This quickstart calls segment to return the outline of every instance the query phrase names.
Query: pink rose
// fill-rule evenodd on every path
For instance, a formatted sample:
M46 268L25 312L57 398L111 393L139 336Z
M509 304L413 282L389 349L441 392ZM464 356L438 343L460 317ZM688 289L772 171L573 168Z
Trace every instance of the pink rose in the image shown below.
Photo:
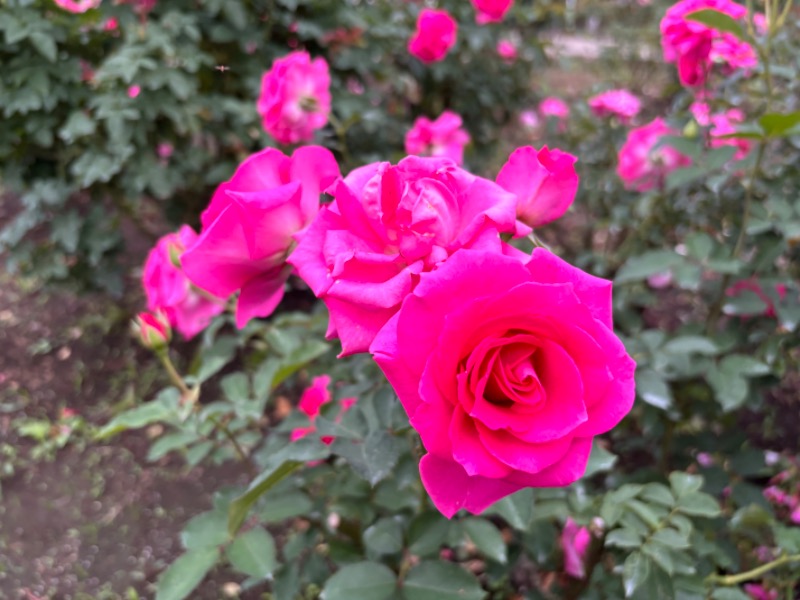
M537 111L528 109L530 110L525 110L520 113L519 118L520 125L531 132L535 132L540 126L540 122Z
M317 58L312 61L308 53L303 51L296 51L274 61L272 67L262 78L261 93L257 105L264 129L280 143L289 144L310 141L314 135L314 131L323 127L327 124L331 106L330 77L327 62L322 58Z
M499 56L506 62L511 63L517 59L518 55L518 50L515 44L510 40L506 39L502 39L497 42L496 50Z
M776 317L775 299L782 300L786 297L786 286L782 284L775 285L774 289L776 298L770 297L764 290L760 283L757 279L739 280L726 290L726 295L730 297L740 296L742 292L750 292L754 294L764 303L765 307L762 314L767 317Z
M197 238L197 234L188 226L184 224L179 231L162 237L148 255L144 266L143 283L148 302L148 310L164 312L172 325L188 340L207 327L213 318L225 309L224 294L217 298L202 294L193 288L189 280L181 269L182 255L186 247L191 246Z
M444 157L449 158L459 165L463 164L463 154L464 148L470 141L470 137L466 130L462 128L462 118L456 113L449 111L444 111L436 120L432 121L425 117L418 117L405 137L405 149L408 154L422 156Z
M624 89L611 90L595 95L588 100L588 104L593 113L598 117L617 116L621 122L626 123L630 122L641 110L641 103L639 99L629 91Z
M619 153L617 173L627 188L642 192L648 191L662 184L667 174L678 168L690 164L691 160L687 157L668 145L662 145L655 150L654 147L664 135L679 135L660 118L656 118L650 124L630 130L627 138Z
M584 579L586 575L584 562L586 553L591 541L591 535L588 528L577 525L571 517L567 519L563 529L560 541L564 559L564 570L567 574L576 579Z
M399 308L404 298L414 289L422 273L435 269L460 247L478 248L501 252L503 247L498 232L513 232L515 221L515 197L494 183L461 170L449 159L411 157L401 160L395 167L387 163L375 163L356 169L330 189L335 201L323 208L308 230L304 233L289 260L316 295L324 301L330 312L329 338L339 335L344 355L366 351L377 333Z
M457 23L446 10L426 9L421 10L418 18L415 32L408 44L408 49L411 54L426 63L430 63L442 60L455 43L457 34Z
M293 236L307 226L319 211L320 192L340 176L338 166L330 151L317 145L298 148L290 158L274 148L268 148L249 157L239 166L231 179L218 187L202 217L202 234L182 257L183 267L188 277L199 287L217 296L227 297L239 290L236 318L237 325L241 328L253 317L266 317L274 311L283 296L284 285L291 271L285 260L294 244Z
M757 55L752 47L732 34L720 32L696 21L687 20L686 16L691 13L708 9L721 12L736 20L744 20L747 14L745 7L730 0L681 0L668 9L660 25L664 61L677 64L680 80L684 85L698 86L703 84L713 63L723 63L729 71L741 68L753 68L757 63Z
M330 382L330 377L325 375L314 378L311 386L304 391L299 404L299 409L308 417L310 422L309 426L293 429L290 435L290 440L295 441L316 432L315 420L320 413L321 406L331 401L331 395L328 389ZM333 421L339 423L344 415L356 402L357 398L345 398L339 401L339 412ZM331 436L321 436L320 440L327 445L332 444L335 438Z
M97 8L101 3L102 0L54 0L55 4L62 9L74 13L84 13L91 9Z
M750 140L743 138L722 137L736 133L735 123L742 123L745 119L745 115L741 110L734 108L729 109L722 113L711 114L710 107L702 101L696 101L690 106L690 110L699 125L710 128L709 132L710 140L709 144L712 148L716 148L728 145L735 146L737 151L733 158L739 160L745 158L751 149L752 145Z
M560 120L568 118L570 111L569 106L561 99L554 97L547 97L540 102L539 107L539 112L546 117L554 117Z
M502 21L506 14L513 4L513 0L471 0L477 12L475 21L479 24L485 24L491 22L497 22Z
M171 339L172 334L168 318L162 311L157 311L155 314L147 312L140 312L134 321L133 327L138 336L140 341L144 347L153 350L165 349Z
M546 145L540 150L527 146L515 150L501 169L496 180L499 185L517 196L516 218L527 227L535 228L556 220L564 214L573 202L578 188L579 179L574 166L577 158L571 154L555 149L550 151ZM526 227L518 228L518 234L527 235Z
M138 97L140 95L141 91L141 87L138 85L132 85L127 89L127 94L130 98L134 99Z
M433 272L422 274L417 286L371 344L370 351L396 391L427 452L420 462L421 479L434 504L448 519L462 508L475 513L521 488L566 486L584 474L594 436L610 431L630 410L634 399L634 362L612 330L611 282L583 273L540 247L530 257L506 256L498 252L459 250Z
M331 401L331 395L328 389L330 382L330 377L327 375L323 375L314 378L311 386L304 391L299 402L299 409L312 419L319 414L321 406Z
M777 589L769 590L767 588L760 584L749 583L744 585L744 591L754 600L778 600L779 596L779 592Z

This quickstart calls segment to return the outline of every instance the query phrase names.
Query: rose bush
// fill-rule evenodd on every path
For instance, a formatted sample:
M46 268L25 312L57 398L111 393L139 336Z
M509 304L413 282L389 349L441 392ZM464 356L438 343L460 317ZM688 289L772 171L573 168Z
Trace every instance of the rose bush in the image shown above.
M443 59L456 42L457 34L457 24L447 11L424 8L418 16L416 31L409 41L408 49L411 54L426 63L436 62Z
M418 431L427 452L420 462L421 479L437 508L450 518L462 508L477 514L501 498L524 487L565 486L583 476L594 436L611 430L631 409L634 397L634 363L611 327L611 283L585 274L540 248L526 261L496 253L459 250L434 272L424 274L396 315L379 332L369 349L397 392L412 426Z

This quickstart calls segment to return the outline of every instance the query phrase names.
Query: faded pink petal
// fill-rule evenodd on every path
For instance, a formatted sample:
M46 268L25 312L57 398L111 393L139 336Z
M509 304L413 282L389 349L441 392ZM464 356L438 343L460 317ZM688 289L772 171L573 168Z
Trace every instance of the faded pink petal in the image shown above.
M600 117L615 116L619 118L622 123L628 123L641 111L641 100L625 88L603 92L592 97L588 100L588 104L593 113Z
M91 9L97 8L101 3L102 0L53 0L56 5L62 9L74 13L83 13Z
M436 120L431 121L425 117L418 118L414 123L412 129L408 131L405 137L405 149L407 153L419 156L429 156L450 158L458 165L462 165L464 147L471 141L468 133L462 126L462 120L459 115L450 111L444 111Z
M577 525L571 517L566 522L561 537L561 545L564 557L564 571L573 578L580 579L584 579L586 575L584 562L586 553L591 542L591 535L588 528Z
M631 130L619 153L617 173L627 188L642 192L648 191L663 184L667 175L676 169L691 164L691 159L665 143L656 149L656 145L663 136L678 135L677 131L668 126L661 118L657 118L648 124Z

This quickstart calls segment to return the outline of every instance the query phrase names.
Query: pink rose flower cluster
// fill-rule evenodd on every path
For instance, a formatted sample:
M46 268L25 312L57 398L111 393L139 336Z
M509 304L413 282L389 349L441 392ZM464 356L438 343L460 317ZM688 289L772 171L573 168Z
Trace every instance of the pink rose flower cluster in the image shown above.
M751 141L745 138L724 137L736 133L736 124L745 121L745 115L740 109L732 108L720 113L712 114L709 105L701 101L696 101L690 107L690 111L700 126L709 128L709 144L712 149L728 145L736 147L737 151L733 158L739 160L745 158L751 150L752 145Z
M507 13L513 5L513 0L472 0L472 3L476 10L476 23L483 24L502 21Z
M407 154L421 156L444 157L449 158L459 165L463 164L463 155L464 147L469 143L471 138L468 133L462 126L462 118L458 114L446 110L438 118L433 121L425 117L418 117L405 137L405 149Z
M74 13L83 13L96 8L100 5L102 0L54 0L54 3L60 8L66 11Z
M261 92L257 105L264 129L281 144L295 144L312 140L315 131L327 125L331 105L330 78L327 62L322 58L312 59L307 52L297 51L274 61L272 68L262 77Z
M717 63L723 64L730 71L738 69L748 69L757 65L757 55L751 45L739 39L735 35L718 31L696 21L686 19L687 15L702 10L716 10L742 23L747 16L747 8L730 0L681 0L668 9L660 25L664 61L677 64L680 82L688 86L699 86L704 83L713 65Z

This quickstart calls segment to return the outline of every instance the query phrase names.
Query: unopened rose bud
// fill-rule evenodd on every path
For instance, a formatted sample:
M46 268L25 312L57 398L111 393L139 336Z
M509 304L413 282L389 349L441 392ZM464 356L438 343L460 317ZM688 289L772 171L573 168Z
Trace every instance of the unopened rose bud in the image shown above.
M170 325L165 315L160 312L155 313L141 312L133 322L133 329L143 345L147 348L156 351L166 348L171 338L172 333Z
M699 133L699 129L697 124L695 121L691 121L684 127L683 131L684 137L689 138L696 138Z

